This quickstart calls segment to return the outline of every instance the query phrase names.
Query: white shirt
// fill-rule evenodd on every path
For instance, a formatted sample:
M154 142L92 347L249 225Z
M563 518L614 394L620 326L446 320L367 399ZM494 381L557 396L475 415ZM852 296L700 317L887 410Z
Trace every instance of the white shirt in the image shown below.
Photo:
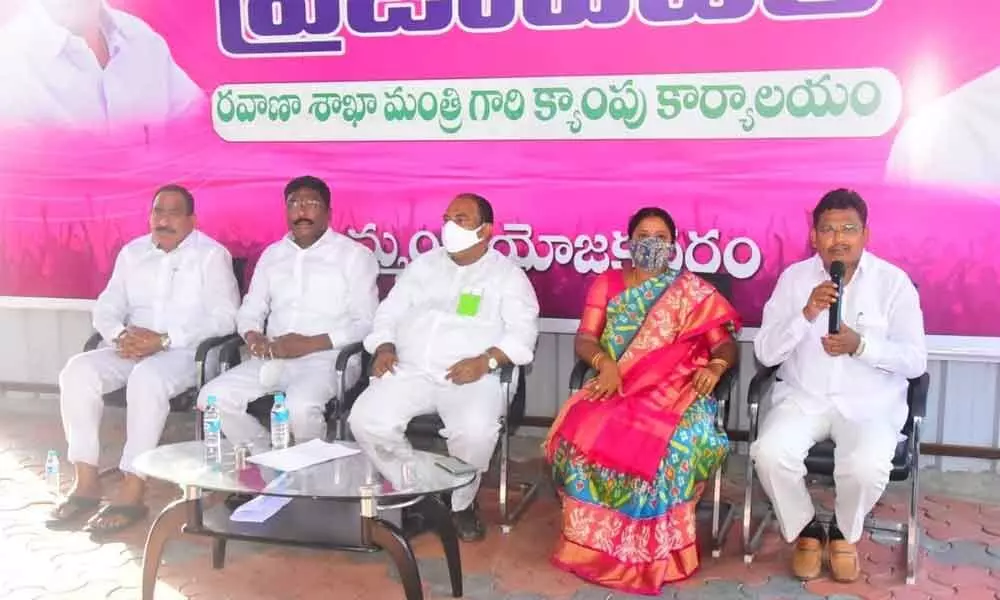
M109 50L110 60L103 69L84 40L57 23L36 0L28 3L0 32L0 127L40 125L86 129L105 128L114 123L137 125L158 124L182 115L196 106L204 97L202 91L174 62L166 42L143 21L127 13L104 6L101 15L102 31Z
M411 367L441 379L454 363L483 354L491 347L499 348L514 364L523 365L532 362L538 333L539 306L535 292L528 278L518 265L498 252L490 249L478 262L465 266L457 265L442 247L420 256L407 266L377 311L373 331L365 340L365 347L372 354L384 343L394 343L401 367ZM475 315L459 315L459 301L463 293L480 297Z
M309 248L299 247L289 235L265 249L254 271L250 287L239 312L238 331L244 337L250 331L262 332L271 338L293 333L308 336L327 334L334 349L361 341L370 331L378 301L377 279L379 267L374 254L363 245L329 229Z
M892 180L930 184L974 190L1000 190L1000 68L996 68L964 85L930 104L908 120L894 141L887 164L887 177Z
M229 251L216 241L197 231L192 231L173 251L165 252L154 245L150 235L145 235L125 245L119 253L108 285L97 299L93 314L94 328L108 341L115 339L128 324L167 334L172 348L194 348L203 340L232 333L239 304L239 292Z
M780 276L772 296L765 305L761 328L754 341L755 355L766 367L781 363L772 397L774 403L791 400L808 413L823 412L833 406L847 419L855 422L873 419L886 419L902 428L907 412L906 398L907 380L925 373L927 358L923 318L916 289L905 272L865 250L854 275L842 292L842 321L864 338L864 348L859 357L827 355L820 341L828 331L828 311L824 311L811 324L802 313L813 288L830 278L818 256L790 265Z

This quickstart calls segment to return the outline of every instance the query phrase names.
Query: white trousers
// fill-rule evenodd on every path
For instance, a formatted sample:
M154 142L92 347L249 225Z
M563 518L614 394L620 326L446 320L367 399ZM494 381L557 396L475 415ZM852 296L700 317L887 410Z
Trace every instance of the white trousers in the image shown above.
M337 352L327 351L292 359L282 360L273 381L261 381L261 372L268 360L253 358L225 372L205 385L199 394L198 405L204 410L208 396L214 395L222 417L222 432L233 444L248 443L267 444L268 430L246 411L248 404L262 396L280 391L284 391L289 412L292 435L296 443L326 438L327 425L324 413L327 403L336 395L338 384L334 369ZM349 365L348 384L356 383L360 366L353 361Z
M497 376L489 374L478 381L464 385L457 385L398 367L396 373L373 379L369 387L357 400L351 412L348 423L355 439L368 456L375 456L379 447L391 451L395 448L410 446L404 435L408 422L418 415L438 414L444 425L442 436L446 438L448 452L484 472L488 469L498 438L505 400L502 396L502 387ZM452 492L452 510L461 511L472 505L479 487L481 476L477 476L473 483Z
M134 474L132 462L136 456L157 446L170 410L170 398L196 385L195 349L172 349L155 354L138 362L120 357L113 348L107 347L76 355L70 359L59 375L61 416L68 445L68 458L70 462L98 466L100 449L99 433L104 404L102 395L126 387L126 441L120 463L120 470Z
M802 530L815 516L815 509L804 480L806 473L804 461L812 444L831 438L836 445L834 458L835 514L837 524L848 543L856 543L862 536L865 517L874 507L886 488L899 435L899 430L882 419L860 422L847 420L833 407L824 412L811 414L804 411L793 401L783 401L767 412L757 440L751 445L750 455L763 488L773 504L783 537L790 543L798 537Z

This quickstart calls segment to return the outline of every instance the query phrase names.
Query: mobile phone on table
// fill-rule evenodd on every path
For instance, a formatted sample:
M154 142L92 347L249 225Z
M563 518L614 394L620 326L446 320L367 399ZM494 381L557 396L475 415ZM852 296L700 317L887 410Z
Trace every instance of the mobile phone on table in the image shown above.
M443 456L434 460L436 465L454 475L463 475L478 472L478 469L474 466L453 456Z

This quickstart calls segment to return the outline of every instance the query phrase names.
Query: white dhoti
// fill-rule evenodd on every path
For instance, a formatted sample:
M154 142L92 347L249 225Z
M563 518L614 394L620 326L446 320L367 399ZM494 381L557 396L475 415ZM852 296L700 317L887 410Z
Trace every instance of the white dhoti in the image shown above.
M481 473L487 470L497 442L505 402L499 377L489 374L478 381L464 385L457 385L403 368L397 368L396 373L373 379L369 387L356 401L348 421L352 434L365 453L373 457L379 447L391 452L396 448L410 446L404 435L408 424L416 416L437 413L445 426L441 433L445 437L449 453L477 468ZM475 499L481 480L480 474L471 484L452 493L452 509L457 512L468 508Z
M124 472L134 473L132 462L136 456L157 446L170 410L169 399L196 385L195 350L182 348L163 351L137 362L120 357L113 348L102 348L79 354L71 358L59 375L61 416L68 444L68 458L70 462L98 466L100 448L99 431L104 405L102 395L126 387L126 440L119 468Z
M836 498L835 513L837 524L848 543L856 543L862 535L865 518L879 500L888 483L900 427L886 419L859 422L845 419L834 407L822 412L810 413L802 410L795 402L789 400L781 402L766 413L757 441L751 445L750 455L763 488L773 504L783 536L787 542L793 542L815 515L815 509L804 480L806 473L804 462L811 445L830 438L836 444L834 477Z
M253 358L225 372L205 385L199 394L198 405L204 410L208 396L215 396L221 415L223 433L233 444L263 442L268 439L268 430L251 415L246 412L248 404L260 397L280 391L284 393L289 413L292 436L297 444L314 439L325 439L327 432L325 407L338 392L339 384L334 368L338 352L328 351L293 359L269 361ZM356 357L348 363L348 387L356 383L360 373L360 364Z

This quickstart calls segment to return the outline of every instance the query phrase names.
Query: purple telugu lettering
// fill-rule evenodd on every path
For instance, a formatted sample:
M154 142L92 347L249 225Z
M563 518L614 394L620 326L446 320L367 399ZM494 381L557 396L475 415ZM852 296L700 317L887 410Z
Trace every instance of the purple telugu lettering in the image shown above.
M631 0L600 0L600 8L596 10L591 9L592 0L523 0L523 15L526 22L537 27L561 27L581 25L587 23L598 25L611 25L624 22L630 14Z
M452 0L347 0L347 20L351 30L359 34L390 34L402 31L415 32L426 32L443 31L450 27L452 20Z
M481 29L504 29L513 23L516 18L516 0L458 0L458 18L465 28L472 30Z
M220 44L225 51L234 55L309 53L342 54L344 50L344 40L330 37L340 26L339 0L247 0L246 20L254 39L246 39L242 25L244 16L241 12L241 0L217 0L218 8ZM282 42L268 41L266 37L297 35L325 36L321 39L305 39L293 42ZM312 1L314 14L307 14L306 3Z
M883 0L764 0L763 4L767 12L772 15L778 17L834 16L841 15L866 14L878 6Z
M697 17L706 21L717 20L731 20L740 19L750 14L756 4L756 0L723 0L722 6L713 6L709 0L684 0L680 7L674 7L666 0L639 0L638 9L639 15L646 21L652 23L663 23L686 22Z

